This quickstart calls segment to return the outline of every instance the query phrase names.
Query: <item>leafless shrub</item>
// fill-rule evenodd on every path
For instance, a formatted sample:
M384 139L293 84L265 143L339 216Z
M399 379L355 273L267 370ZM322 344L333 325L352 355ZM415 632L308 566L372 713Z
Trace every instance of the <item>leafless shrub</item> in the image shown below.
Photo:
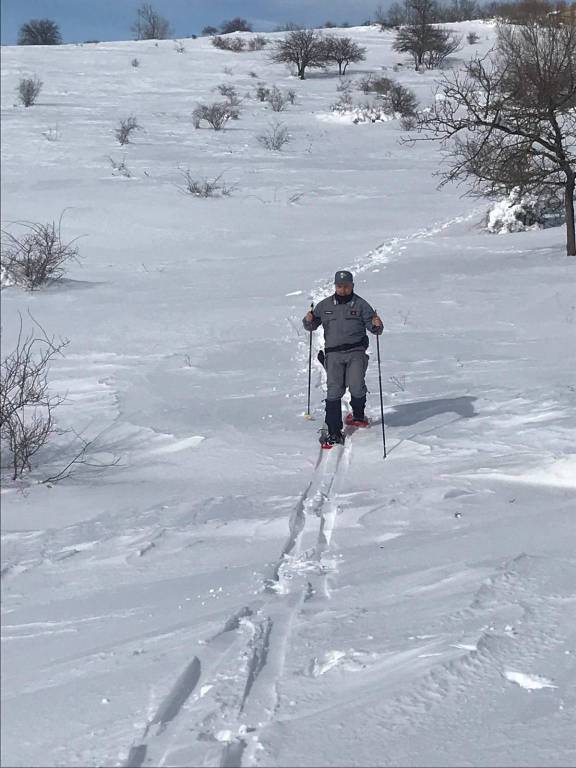
M32 332L24 337L21 317L20 328L15 348L4 357L0 365L0 435L2 466L6 457L12 472L12 479L17 480L26 470L31 471L31 460L46 443L55 430L54 421L54 412L64 399L49 392L48 375L50 362L55 356L60 355L69 342L48 337L43 328L34 320L40 333Z
M264 102L268 100L271 92L270 88L266 87L264 84L260 83L256 90L256 97L259 101Z
M227 66L226 65L223 69L224 74L230 76L234 75L234 71L231 67Z
M357 80L357 86L359 90L366 95L372 91L372 84L375 78L373 74L369 74L362 77Z
M131 61L131 65L133 68L137 68L140 66L140 62L138 58L133 58Z
M221 50L224 50L239 53L245 50L246 46L246 42L243 38L235 37L224 37L217 35L211 38L211 42L213 46Z
M397 390L402 392L406 391L406 375L400 376L393 376L389 377L389 381L392 385L396 387Z
M17 91L21 104L25 107L30 107L35 103L41 91L43 84L41 80L36 76L32 78L24 78L20 79Z
M296 91L293 89L288 89L286 92L286 97L291 105L294 105L296 100L296 95L297 97Z
M123 176L127 178L131 178L132 174L131 173L126 165L126 158L124 157L121 161L117 161L109 155L109 160L113 170L115 174Z
M468 43L468 44L473 45L477 43L478 42L480 38L478 34L474 32L470 32L466 35L466 39Z
M141 129L135 117L131 116L127 118L120 119L118 127L115 130L115 136L121 146L130 143L131 135L134 131Z
M26 232L17 236L4 229L2 231L2 253L1 257L3 274L9 283L23 287L29 290L34 290L48 283L59 280L65 272L65 265L71 261L78 261L78 250L74 243L77 241L63 242L61 235L62 215L58 222L42 224L25 222L20 224Z
M280 90L277 86L273 86L268 95L267 99L266 99L273 111L278 112L284 111L286 108L288 100L284 94Z
M186 50L185 46L179 41L176 41L174 48L174 50L178 53L183 54Z
M241 104L241 100L234 86L229 85L225 84L222 84L217 87L218 92L227 99L228 104L233 107L237 107Z
M57 142L60 138L60 132L58 126L53 126L42 132L42 134L46 139L47 141L52 142Z
M414 130L418 127L418 118L416 113L413 114L403 115L400 120L400 125L403 130L408 132Z
M267 132L258 136L257 139L260 144L267 149L273 151L280 151L284 145L288 143L291 139L288 129L280 123L275 123L270 126Z
M192 114L193 122L195 128L199 128L203 120L216 131L222 130L229 119L237 119L239 115L238 109L226 102L218 102L213 104L203 105L198 105L194 110Z
M196 197L203 198L223 197L228 196L232 193L233 187L225 184L222 180L222 173L211 180L205 178L201 179L197 179L192 176L192 172L188 169L180 171L184 181L184 186L179 188L183 191Z
M401 115L406 118L415 115L418 102L414 92L398 83L393 83L390 89L387 97L389 100L392 111Z
M258 78L258 74L254 71L250 71L249 74L249 76L256 79Z
M269 42L267 38L261 35L257 35L248 40L248 50L253 51L258 51L263 49Z

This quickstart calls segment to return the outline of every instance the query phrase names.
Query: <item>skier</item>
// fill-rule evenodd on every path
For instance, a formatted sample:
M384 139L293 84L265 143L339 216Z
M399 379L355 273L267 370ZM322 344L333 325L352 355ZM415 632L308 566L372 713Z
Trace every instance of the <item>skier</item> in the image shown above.
M365 351L369 343L366 329L379 336L383 330L382 321L369 303L354 293L353 274L345 269L335 273L335 293L319 302L316 307L310 309L303 319L303 326L310 333L322 325L324 330L326 349L318 355L327 372L326 423L328 434L320 439L325 448L344 443L341 399L348 387L351 395L352 414L348 414L346 423L353 426L368 426L365 416L366 393L365 376L369 358Z

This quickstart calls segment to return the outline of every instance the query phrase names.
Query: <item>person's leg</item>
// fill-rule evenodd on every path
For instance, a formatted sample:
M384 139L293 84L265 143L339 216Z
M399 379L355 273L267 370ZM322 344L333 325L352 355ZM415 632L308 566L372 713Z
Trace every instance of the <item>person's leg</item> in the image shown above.
M327 373L326 423L329 431L332 434L339 432L343 429L341 406L341 399L345 391L346 364L345 362L344 353L334 352L329 352L325 358L325 365Z
M366 397L367 389L365 383L365 376L369 359L365 352L361 351L349 353L349 360L346 369L346 386L350 389L351 401L354 419L363 420L366 401Z

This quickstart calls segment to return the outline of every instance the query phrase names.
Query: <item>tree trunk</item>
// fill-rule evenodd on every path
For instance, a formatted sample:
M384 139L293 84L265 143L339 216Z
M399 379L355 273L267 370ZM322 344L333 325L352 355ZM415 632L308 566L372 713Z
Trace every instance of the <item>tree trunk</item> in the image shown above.
M576 177L575 172L569 172L566 179L565 194L566 233L567 251L567 256L576 256L575 214L574 209L574 196Z
M298 75L299 79L304 80L305 78L305 66L299 66L298 69Z

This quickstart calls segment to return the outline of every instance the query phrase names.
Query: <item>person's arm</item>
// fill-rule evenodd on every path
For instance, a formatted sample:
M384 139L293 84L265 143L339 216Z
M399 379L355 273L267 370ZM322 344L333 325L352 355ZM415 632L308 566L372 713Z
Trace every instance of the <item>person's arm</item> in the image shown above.
M362 310L362 316L367 330L376 335L382 334L383 330L383 324L375 309L374 310L366 301Z
M315 314L315 309L310 308L306 315L302 321L304 327L306 331L313 331L317 329L321 324L321 320L319 316Z

